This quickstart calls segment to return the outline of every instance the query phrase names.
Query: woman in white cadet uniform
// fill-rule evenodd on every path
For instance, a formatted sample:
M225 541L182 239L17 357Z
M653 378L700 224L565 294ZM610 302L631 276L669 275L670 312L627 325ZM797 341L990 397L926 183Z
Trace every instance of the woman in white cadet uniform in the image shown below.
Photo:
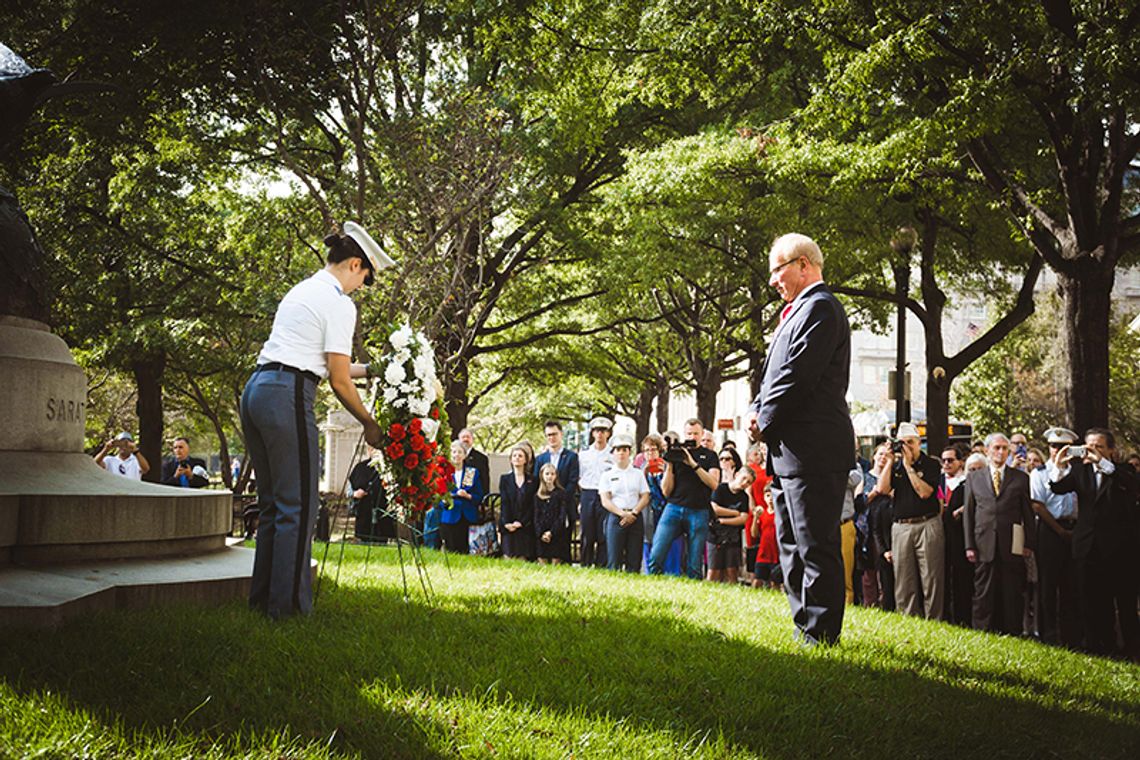
M259 520L249 606L275 619L312 611L311 542L318 506L318 439L313 407L317 385L324 376L345 408L363 424L366 442L376 447L382 431L363 404L352 380L367 375L367 365L350 363L357 309L348 295L362 285L371 285L375 271L394 264L363 228L350 221L343 225L345 236L331 235L323 240L328 247L327 267L292 288L278 305L272 330L259 356L257 368L245 386L241 404L241 416L246 445L257 477Z

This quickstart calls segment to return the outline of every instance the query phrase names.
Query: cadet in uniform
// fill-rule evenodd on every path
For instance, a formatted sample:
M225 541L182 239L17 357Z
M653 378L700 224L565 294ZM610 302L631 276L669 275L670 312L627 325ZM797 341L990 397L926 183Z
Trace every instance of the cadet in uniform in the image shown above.
M371 285L376 271L394 264L364 229L351 221L343 225L345 235L331 235L323 240L328 248L326 267L292 288L278 305L272 330L258 357L257 367L245 387L241 402L241 420L247 448L257 475L259 519L249 606L275 619L312 611L311 542L318 506L318 439L313 407L318 382L328 376L331 388L348 411L362 423L368 444L379 445L382 431L363 404L352 380L367 375L367 365L350 363L357 309L348 295L362 285Z

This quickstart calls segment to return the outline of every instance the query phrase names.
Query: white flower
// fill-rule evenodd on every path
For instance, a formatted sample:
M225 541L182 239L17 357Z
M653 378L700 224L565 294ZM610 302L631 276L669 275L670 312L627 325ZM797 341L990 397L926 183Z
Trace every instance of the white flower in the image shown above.
M398 351L408 346L413 337L413 333L410 327L405 324L391 334L390 339L391 345Z
M406 374L402 363L390 362L385 369L385 381L390 386L395 386L405 380Z
M389 386L384 389L383 396L384 401L390 404L397 399L399 393L397 389Z

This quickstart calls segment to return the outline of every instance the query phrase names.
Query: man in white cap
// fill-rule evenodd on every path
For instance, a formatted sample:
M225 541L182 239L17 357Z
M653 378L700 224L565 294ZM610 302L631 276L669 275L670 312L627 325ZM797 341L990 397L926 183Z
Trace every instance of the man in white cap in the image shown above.
M1038 632L1043 642L1076 648L1080 645L1081 635L1075 566L1072 547L1073 532L1077 523L1077 499L1075 493L1054 493L1049 486L1050 477L1057 475L1057 466L1051 456L1043 469L1030 472L1031 496L1034 510L1038 518L1036 559L1038 574ZM1075 432L1062 427L1051 427L1043 433L1052 455L1064 447L1077 443L1078 437Z
M579 455L581 497L579 514L581 547L580 563L582 567L594 566L607 567L605 528L608 512L600 503L599 488L603 474L613 467L614 461L609 442L613 426L612 421L603 416L597 416L589 421L590 446Z
M107 441L101 450L94 458L96 464L101 466L113 474L130 479L139 480L150 470L149 464L135 443L133 437L130 433L122 431L115 438ZM117 456L113 457L107 457L112 450L116 450Z
M257 368L246 385L241 402L242 425L248 451L257 474L259 513L257 544L250 594L250 607L274 619L312 611L311 540L317 514L319 466L317 429L313 408L317 386L326 376L335 395L352 415L363 424L366 442L377 447L381 442L381 430L361 400L352 379L367 376L367 365L350 363L357 309L348 295L363 285L371 284L377 270L394 264L365 230L351 221L343 225L344 234L326 236L327 266L291 289L279 303L271 332L258 357Z
M923 615L928 619L941 619L943 614L945 582L945 536L936 489L941 479L941 464L921 451L921 439L915 426L908 421L898 425L897 437L901 445L901 452L889 451L877 485L878 492L893 497L893 523L890 533L890 550L887 557L894 570L897 609L911 615Z

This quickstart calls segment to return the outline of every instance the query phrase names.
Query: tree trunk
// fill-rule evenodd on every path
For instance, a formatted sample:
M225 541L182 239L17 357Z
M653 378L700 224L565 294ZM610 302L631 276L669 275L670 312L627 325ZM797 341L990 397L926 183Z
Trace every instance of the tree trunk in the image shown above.
M655 382L647 382L642 388L639 397L635 417L636 428L635 451L640 450L640 442L650 433L650 418L652 411L652 406L657 390Z
M938 457L948 444L949 436L949 423L950 383L949 378L943 375L939 378L932 372L928 372L926 380L926 423L927 453L933 457Z
M162 387L166 358L164 353L139 358L130 365L137 391L137 399L136 410L139 421L139 448L150 465L150 469L144 477L145 481L156 482L160 479L162 462L164 429Z
M706 429L715 429L716 423L716 399L722 383L722 373L715 369L710 369L699 382L696 388L697 415Z
M671 391L669 380L663 374L659 374L656 380L656 411L657 433L663 433L668 430L669 418L669 411Z
M461 357L447 374L444 380L445 406L451 431L452 440L456 439L460 430L467 427L469 414L468 393L469 382L467 360Z
M1064 342L1068 358L1068 374L1065 387L1066 409L1070 426L1080 434L1091 427L1106 427L1108 423L1109 357L1109 329L1111 306L1109 295L1114 283L1115 271L1089 256L1084 256L1074 262L1076 266L1076 276L1058 273L1064 312L1063 320Z

